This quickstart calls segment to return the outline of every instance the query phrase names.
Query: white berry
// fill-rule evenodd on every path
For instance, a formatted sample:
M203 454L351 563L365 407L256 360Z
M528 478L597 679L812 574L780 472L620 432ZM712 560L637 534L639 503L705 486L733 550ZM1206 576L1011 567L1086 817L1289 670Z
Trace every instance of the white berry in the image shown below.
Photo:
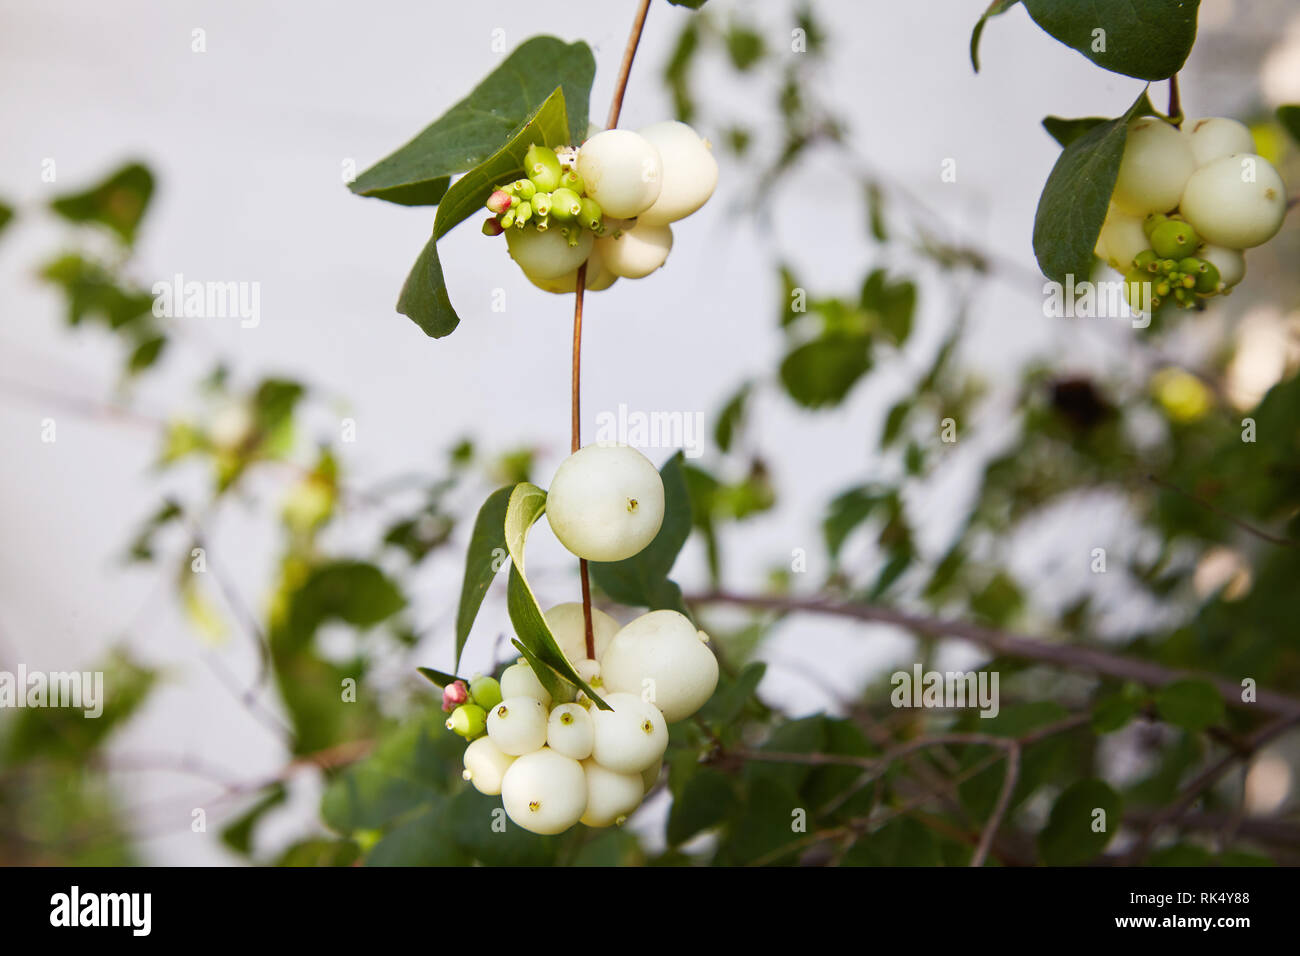
M544 612L544 618L562 652L569 661L575 663L587 659L583 605L579 602L567 602L555 606ZM621 627L618 621L607 613L593 607L591 613L594 644L596 659L600 658L611 640Z
M467 747L464 754L464 778L483 794L496 795L500 793L504 774L516 758L503 752L489 736L482 736L471 742Z
M575 671L582 680L589 685L596 685L600 680L600 665L598 661L593 659L584 659L573 663Z
M564 547L577 556L591 561L612 562L629 558L644 549L658 533L664 514L664 489L659 473L644 455L627 446L589 445L573 454L561 464L551 483L546 504L546 513L551 529Z
M662 164L658 150L647 139L629 130L613 129L595 134L580 146L575 167L585 184L587 195L599 204L604 214L617 218L632 218L638 216L652 205L658 197L662 186Z
M557 228L550 228L543 232L529 226L520 229L512 226L505 231L509 253L528 277L533 280L554 280L576 270L590 255L594 242L592 234L586 230L578 230L578 243L571 246L563 231Z
M1245 262L1243 253L1239 250L1208 244L1197 251L1196 256L1214 265L1219 270L1221 286L1225 289L1230 288L1241 281L1245 273Z
M1186 138L1173 125L1154 117L1142 117L1129 123L1128 135L1113 194L1113 201L1126 214L1142 217L1154 212L1165 213L1178 206L1185 185L1196 168L1194 156Z
M1125 272L1132 268L1134 258L1141 252L1149 248L1151 244L1143 230L1143 220L1123 213L1112 205L1101 231L1099 241L1106 254L1106 259L1112 266L1120 271Z
M620 773L638 774L662 758L668 744L668 731L663 715L655 706L644 701L638 696L625 693L615 693L603 696L605 701L613 710L609 711L594 708L590 712L594 725L593 758L602 766Z
M593 244L591 253L586 260L587 269L584 290L588 292L602 291L613 285L619 277L605 267L597 246ZM555 294L570 294L576 292L577 274L577 267L556 278L544 279L525 273L530 282L539 288Z
M1206 242L1234 249L1256 247L1273 237L1280 229L1287 210L1287 198L1284 183L1272 164L1262 157L1250 154L1238 154L1218 159L1196 171L1187 184L1181 203L1181 213Z
M545 706L549 706L552 701L551 695L540 682L532 668L525 661L507 667L499 680L502 698L531 697L539 701Z
M582 823L591 827L606 827L619 822L638 807L644 794L641 776L636 773L618 773L588 758L582 763L587 785L587 807L581 818Z
M707 143L687 124L675 121L665 121L642 128L639 133L656 147L661 157L663 172L662 188L654 204L640 215L639 222L646 225L664 225L682 219L696 211L711 197L718 181L718 165Z
M516 759L505 773L501 791L503 805L509 818L523 828L537 834L550 835L561 833L578 822L587 807L587 786L582 764L546 747Z
M548 711L546 707L533 696L508 697L489 711L487 722L487 732L490 739L507 755L518 756L534 752L546 743Z
M1217 117L1185 121L1182 127L1183 134L1187 139L1198 167L1228 155L1240 153L1254 153L1256 148L1253 136L1245 125L1233 119Z
M546 743L552 750L577 760L584 760L590 756L593 748L594 730L591 718L587 710L579 704L570 703L561 705L553 709L548 719L547 737Z
M676 611L660 610L648 613L630 622L615 636L601 661L604 686L613 692L648 696L669 723L691 716L709 699L716 687L719 674L718 664L703 635L688 618Z
M627 278L641 278L653 272L664 264L672 246L673 238L671 228L666 225L655 225L639 222L634 227L596 240L596 244L606 268L616 275Z

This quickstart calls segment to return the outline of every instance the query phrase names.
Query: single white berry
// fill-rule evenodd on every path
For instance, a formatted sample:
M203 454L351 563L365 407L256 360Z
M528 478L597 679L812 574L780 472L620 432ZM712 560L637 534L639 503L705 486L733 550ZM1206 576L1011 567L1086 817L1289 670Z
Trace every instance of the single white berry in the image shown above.
M668 743L667 725L661 712L655 706L644 701L638 696L625 693L604 695L605 702L613 709L609 711L593 708L590 712L594 726L593 757L602 766L619 773L638 774L662 758Z
M560 705L552 710L549 716L546 743L552 750L577 760L584 760L590 756L593 748L594 730L591 718L587 710L579 704L569 703Z
M555 606L544 612L544 618L562 652L572 664L587 659L583 605L579 602L567 602ZM618 621L607 613L593 607L591 611L594 648L598 660L611 640L621 627Z
M587 807L581 818L582 823L591 827L606 827L619 822L634 811L639 806L644 793L641 776L637 774L620 773L603 766L594 760L588 759L582 763L587 785Z
M675 121L664 121L640 129L638 133L655 146L661 157L663 172L662 188L654 204L640 215L639 222L644 225L664 225L682 219L696 211L712 196L718 180L718 165L707 142L687 124Z
M595 134L580 146L575 168L585 183L587 195L599 204L604 214L617 218L632 218L638 216L652 205L658 197L662 184L662 163L658 150L647 139L630 130L612 129Z
M707 645L705 635L683 614L670 610L658 610L638 617L620 630L611 642L601 661L603 684L612 692L646 696L662 713L667 722L676 722L692 715L709 699L716 687L719 675L717 659Z
M1126 272L1133 267L1133 259L1141 252L1149 248L1151 244L1144 232L1142 219L1123 213L1113 206L1103 225L1099 241L1106 253L1106 260L1115 268L1122 272Z
M593 659L584 659L574 663L574 667L576 672L581 679L589 685L595 686L600 683L600 665L598 661Z
M552 227L543 232L526 225L523 229L512 227L505 230L508 252L528 277L533 280L553 280L576 270L590 255L594 242L594 236L587 230L577 230L577 245L571 245L563 230Z
M1142 117L1131 121L1112 199L1122 212L1141 218L1152 212L1166 213L1178 206L1184 187L1196 168L1194 156L1186 138L1173 125L1154 117Z
M505 669L500 679L501 694L503 698L532 697L548 707L552 702L551 694L544 687L530 666L525 662L519 662Z
M639 222L634 226L613 235L603 237L595 241L604 265L611 272L624 278L643 278L663 265L671 249L673 240L671 228L667 225L653 225Z
M619 277L605 267L598 248L593 244L591 253L586 260L587 269L584 290L588 292L602 291L613 285ZM571 294L576 291L577 275L577 267L556 278L543 279L524 273L531 283L542 290L556 294Z
M631 557L645 548L658 533L664 514L664 493L662 480L650 461L633 448L619 445L589 445L568 457L559 467L551 483L546 504L546 514L550 527L562 545L578 557L597 562L615 562Z
M1219 270L1221 287L1225 289L1230 288L1241 281L1245 273L1245 262L1243 253L1239 250L1227 248L1206 243L1196 254L1197 257L1209 262Z
M1228 155L1240 153L1255 153L1256 147L1253 136L1245 125L1233 119L1220 117L1212 117L1193 120L1186 120L1182 127L1183 134L1187 139L1198 167Z
M533 696L507 697L489 711L487 721L487 732L489 737L504 754L518 756L535 752L546 743L548 711L546 707Z
M471 742L467 747L464 754L464 778L483 794L496 795L500 793L502 781L506 771L516 758L503 752L489 736L482 736Z
M1218 159L1196 171L1187 184L1180 208L1184 217L1206 242L1234 249L1251 248L1267 241L1280 230L1287 209L1287 198L1284 183L1272 164L1262 157L1250 154L1238 154Z
M526 830L543 835L551 835L563 832L578 822L587 807L587 786L582 764L546 747L514 760L504 775L501 792L503 806L511 820Z
M230 401L222 406L213 416L208 426L208 436L213 445L220 450L235 450L248 441L254 431L256 424L252 411L248 404L242 401Z

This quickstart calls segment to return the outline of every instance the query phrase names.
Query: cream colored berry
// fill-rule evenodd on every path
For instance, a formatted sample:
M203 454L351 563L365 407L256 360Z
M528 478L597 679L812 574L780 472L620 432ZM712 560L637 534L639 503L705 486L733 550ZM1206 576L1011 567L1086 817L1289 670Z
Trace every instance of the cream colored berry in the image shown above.
M694 714L709 699L716 687L719 674L717 660L706 642L705 636L688 618L676 611L660 610L643 615L622 628L611 642L601 661L603 683L610 691L648 697L671 724Z
M1166 213L1178 206L1184 187L1196 168L1194 156L1186 138L1173 125L1154 117L1142 117L1131 121L1112 199L1122 212L1141 218L1152 212Z
M578 822L587 808L587 786L582 766L578 761L546 748L522 756L513 762L504 775L501 792L503 806L511 820L526 830L543 835L551 835L563 832Z
M551 483L546 504L547 521L560 543L578 557L600 562L620 561L639 553L655 538L662 523L664 511L663 483L658 473L646 457L628 446L589 445L573 454L561 464Z
M583 605L579 602L567 602L555 606L544 612L544 618L562 652L571 663L587 659ZM597 660L601 655L621 626L617 620L605 612L593 607L591 611L594 645Z
M552 702L551 695L542 684L530 666L525 662L519 662L505 669L500 680L500 690L503 698L522 697L532 697L548 707Z
M1233 249L1243 249L1260 245L1274 236L1280 229L1287 210L1287 197L1284 183L1272 164L1262 157L1249 154L1238 154L1218 159L1199 169L1189 180L1182 198L1180 212L1206 242Z
M619 276L632 279L645 277L663 265L671 249L673 240L671 228L667 225L655 225L638 222L635 226L612 235L597 239L596 244L606 268L611 272Z
M1255 153L1256 147L1253 136L1245 125L1233 119L1220 117L1209 117L1184 121L1181 129L1192 151L1197 167L1203 166L1226 155Z
M587 195L598 203L605 214L617 218L634 218L650 208L658 197L662 186L662 165L660 156L653 144L635 132L621 129L612 129L595 134L580 146L575 168L585 183Z
M660 193L654 204L640 215L639 222L645 225L664 225L685 218L700 208L712 195L718 180L718 165L707 142L687 124L675 121L665 121L642 128L637 132L656 147L660 155L663 169L663 181Z
M561 704L552 710L548 719L547 746L559 753L577 760L583 760L592 755L594 732L592 720L586 708L576 703Z
M464 756L464 778L483 794L496 795L500 793L502 781L506 771L516 758L503 752L488 735L472 741L467 747Z
M589 827L606 827L620 822L633 812L640 804L644 793L642 779L639 773L622 773L611 770L590 758L582 763L587 785L587 807L580 821Z
M1244 278L1245 270L1244 254L1239 250L1206 244L1197 252L1197 256L1215 266L1219 273L1221 287L1225 289L1230 288L1238 283Z
M1122 272L1126 272L1133 267L1133 259L1141 252L1150 248L1150 242L1144 232L1142 219L1120 212L1112 206L1112 210L1108 215L1103 226L1099 240L1106 252L1106 258L1110 265Z
M667 727L662 713L653 705L632 694L615 693L603 696L611 711L594 708L590 711L594 726L593 757L602 766L619 773L638 774L662 758L668 743Z
M543 232L529 226L522 228L509 227L505 232L509 253L528 277L534 281L554 280L576 270L590 255L594 242L592 234L586 230L577 230L577 245L570 245L563 231L557 228L550 228Z
M529 696L507 697L489 711L487 721L488 736L504 754L519 756L533 752L541 748L546 742L548 710L539 700Z

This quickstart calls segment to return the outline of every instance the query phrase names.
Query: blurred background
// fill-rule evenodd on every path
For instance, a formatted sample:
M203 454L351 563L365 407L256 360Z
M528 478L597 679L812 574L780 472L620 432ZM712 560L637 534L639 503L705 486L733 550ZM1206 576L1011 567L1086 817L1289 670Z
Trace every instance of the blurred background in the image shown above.
M284 685L324 680L364 656L367 721L395 720L430 694L413 667L451 668L455 611L472 514L492 487L528 475L544 486L568 449L570 300L536 291L495 244L467 225L439 244L461 326L447 340L428 339L392 306L434 214L352 196L345 184L460 99L510 49L537 32L590 43L597 61L591 118L604 117L633 5L587 0L546 7L509 0L472 4L379 1L341 13L309 2L0 2L0 197L15 213L0 235L0 670L108 669L141 703L104 741L51 736L49 711L1 716L10 749L0 768L0 861L225 864L274 858L319 837L323 775L309 764L287 778L312 709L285 705ZM982 0L709 3L702 14L656 2L628 86L621 124L633 128L684 113L713 144L722 170L715 199L680 227L666 268L587 299L582 424L589 440L603 411L679 412L712 423L743 386L744 428L725 450L710 436L699 464L717 481L719 580L711 581L709 534L692 537L673 574L685 589L836 591L964 613L1030 633L1070 633L1071 622L1107 647L1175 632L1262 560L1229 523L1169 514L1103 466L1129 453L1192 467L1179 441L1206 414L1232 423L1296 369L1297 223L1248 257L1248 279L1232 297L1143 339L1124 320L1048 318L1030 239L1037 197L1060 149L1038 124L1044 116L1118 116L1144 85L1103 71L1041 32L1020 8L989 23L976 76L967 49ZM1284 0L1203 0L1198 43L1180 79L1187 113L1241 118L1294 185L1297 165L1271 110L1300 99L1300 14ZM757 696L793 717L883 702L882 675L923 658L904 630L822 617L768 619L748 654L767 663ZM906 326L833 398L817 398L777 371L793 342L782 320L789 284L822 303L851 299L878 268L906 301ZM407 607L376 631L336 621L318 629L312 666L263 678L266 621L319 554L361 556L401 584ZM1052 454L1027 436L1063 382L1081 383L1085 408L1121 409L1120 436L1065 478L1005 486L1000 514L963 548L976 582L958 596L925 592L934 570L987 502L991 462ZM145 290L174 278L256 284L260 315L115 323L104 283ZM147 212L128 238L50 211L50 201L89 190L129 162L151 170ZM529 562L543 605L576 599L577 573L542 523ZM507 656L504 593L490 592L461 671L486 670ZM869 485L887 502L828 550L823 543L830 499ZM205 452L204 437L242 427L243 395L273 437L234 456ZM1209 371L1208 414L1191 399L1151 391L1154 376L1169 368ZM1281 622L1270 685L1295 692L1294 619L1272 608ZM75 772L20 780L21 745L39 756L68 746ZM1291 806L1292 751L1277 745L1267 809ZM220 835L271 781L276 799L253 834ZM942 643L924 660L971 668L986 658L965 644ZM1149 753L1131 740L1105 773L1139 777ZM813 56L791 57L789 31L805 17L815 24ZM651 848L662 846L662 800L633 824ZM718 609L713 626L740 634L752 625L745 611ZM879 587L892 560L899 522L906 524L906 561ZM883 449L888 414L915 397L897 416L905 438ZM348 726L329 727L315 751L347 744ZM1105 548L1113 574L1089 573L1095 548ZM209 573L187 576L194 547L203 547ZM938 443L938 421L955 419L958 442ZM660 465L673 448L644 449Z

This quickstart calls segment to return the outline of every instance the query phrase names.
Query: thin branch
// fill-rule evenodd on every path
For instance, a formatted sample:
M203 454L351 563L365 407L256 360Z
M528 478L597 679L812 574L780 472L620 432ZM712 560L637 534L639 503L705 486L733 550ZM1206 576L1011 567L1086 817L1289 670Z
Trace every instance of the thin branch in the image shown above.
M650 4L650 0L641 0L636 14L620 68L606 124L606 129L614 129L617 125L632 66L639 44Z
M1217 515L1242 530L1269 543L1286 547L1300 547L1300 542L1291 539L1273 535L1225 511L1214 504L1191 493L1154 474L1146 474L1147 480L1158 487L1174 492Z
M1098 648L1050 642L1044 639L1009 633L967 622L924 616L873 604L840 602L829 598L784 596L745 595L722 591L687 596L686 601L693 604L725 604L779 612L804 612L843 617L874 623L890 624L921 634L962 639L1003 656L1036 661L1067 669L1158 687L1189 677L1197 677L1213 684L1229 706L1246 710L1259 709L1277 716L1300 719L1300 699L1273 691L1259 690L1253 703L1243 702L1239 683L1218 676L1179 671L1148 661L1127 658Z

